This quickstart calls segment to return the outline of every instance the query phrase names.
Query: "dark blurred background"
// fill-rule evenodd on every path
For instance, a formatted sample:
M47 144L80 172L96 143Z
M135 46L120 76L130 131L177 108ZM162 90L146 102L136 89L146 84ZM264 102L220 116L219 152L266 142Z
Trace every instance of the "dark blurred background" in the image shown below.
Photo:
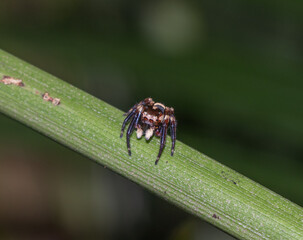
M178 139L302 206L303 202L302 171L303 161L303 94L303 3L299 1L287 1L273 0L251 1L230 0L224 1L165 0L160 1L84 0L26 0L0 0L0 48L11 53L125 111L135 103L148 96L175 108L178 125ZM127 180L12 120L0 114L0 238L5 239L165 239L233 239L223 232L169 204Z

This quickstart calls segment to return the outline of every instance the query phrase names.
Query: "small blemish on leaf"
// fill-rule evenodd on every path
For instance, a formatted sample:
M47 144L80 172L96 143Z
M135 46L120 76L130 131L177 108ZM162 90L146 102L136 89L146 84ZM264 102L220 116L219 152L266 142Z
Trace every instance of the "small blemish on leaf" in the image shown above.
M222 171L221 172L221 176L226 180L233 183L235 185L237 185L240 181L235 179L235 181L233 177L230 173L229 173Z
M1 82L5 84L6 85L12 85L10 84L18 86L23 87L24 85L23 81L20 79L16 79L9 76L3 76L3 77L0 81Z
M211 216L216 219L220 219L220 217L218 215L214 214Z
M58 98L54 98L50 96L48 92L46 92L43 94L42 95L43 100L47 101L52 102L52 104L56 106L60 104L60 99Z

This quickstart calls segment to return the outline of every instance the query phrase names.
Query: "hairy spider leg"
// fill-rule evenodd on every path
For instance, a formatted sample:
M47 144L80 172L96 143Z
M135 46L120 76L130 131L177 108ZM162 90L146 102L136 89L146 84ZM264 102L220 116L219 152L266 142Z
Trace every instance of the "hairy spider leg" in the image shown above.
M161 132L160 147L160 148L155 164L156 166L160 158L165 145L167 132L167 125L166 125L162 127Z
M123 136L124 130L127 123L134 114L135 114L136 110L137 109L134 109L129 113L128 114L124 121L122 125L120 138L124 137Z
M171 156L173 156L175 148L176 138L176 124L177 124L175 119L172 115L171 119L172 117L171 124L171 135L172 143L171 152Z
M143 106L150 105L150 102L147 102L146 104L145 100L139 103L134 105L129 111L123 114L123 116L124 116L128 115L127 116L124 121L122 126L120 138L122 138L125 127L125 126L130 119L136 111L138 106L143 105ZM141 114L144 109L143 108L140 112L140 116ZM137 126L139 120L136 123Z
M145 98L147 99L145 99L142 101L141 101L133 106L129 111L123 114L123 116L126 116L127 115L134 110L138 108L137 107L141 105L146 106L151 106L153 101L152 100L151 98ZM148 100L150 99L150 101Z
M134 110L136 109L138 104L135 104L129 111L123 114L123 116L125 116L129 114Z
M127 137L127 143L128 153L131 157L130 141L130 137L132 132L133 132L135 124L137 117L137 116L133 118L127 130L127 134L126 139Z
M137 130L137 137L138 139L142 137L143 133L143 131L139 122L141 118L141 115L144 109L144 107L141 107L141 108L137 114L138 115L135 115L136 120L135 122L135 126L134 126Z
M141 109L139 111L137 116L136 117L135 127L137 128L139 120L140 120L142 112L143 112L144 108L145 107L141 107Z

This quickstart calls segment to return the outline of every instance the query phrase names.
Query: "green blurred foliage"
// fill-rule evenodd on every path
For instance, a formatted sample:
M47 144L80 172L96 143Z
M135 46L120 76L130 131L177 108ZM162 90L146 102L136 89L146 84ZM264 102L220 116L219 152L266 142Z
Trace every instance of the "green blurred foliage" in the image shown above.
M26 1L2 0L0 4L0 40L1 48L55 75L125 111L135 103L148 96L175 108L178 121L178 139L264 185L303 206L302 168L303 116L302 106L303 72L302 64L303 60L303 3L298 1L180 1L109 1L59 0L46 1L30 0ZM21 233L32 234L24 229L38 225L56 239L81 239L85 238L130 239L153 238L174 239L204 239L199 224L193 224L187 215L130 183L73 153L1 115L0 124L1 140L1 168L12 171L18 166L31 166L31 170L22 170L43 183L36 186L35 194L40 194L41 211L35 214L46 216L24 225L24 219L34 219L29 215L23 219L19 211L4 211L8 192L0 188L0 221L4 227L0 232L7 238L18 228ZM11 159L15 159L15 165L5 168ZM15 178L2 178L3 182L11 183ZM40 170L47 175L47 180L39 175ZM22 194L17 193L11 198L22 198ZM28 205L19 205L20 209L29 209ZM16 182L14 186L22 192L22 188ZM14 155L5 149L13 149ZM41 190L49 187L49 191Z

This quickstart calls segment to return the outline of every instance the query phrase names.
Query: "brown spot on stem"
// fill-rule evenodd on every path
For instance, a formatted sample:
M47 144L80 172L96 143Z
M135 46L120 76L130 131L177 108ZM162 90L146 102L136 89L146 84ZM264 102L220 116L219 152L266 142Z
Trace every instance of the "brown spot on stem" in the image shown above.
M48 101L52 101L53 100L49 95L49 93L45 92L47 93L42 94L42 96L43 100Z
M52 102L54 106L55 105L56 106L60 104L60 99L58 98L54 98Z
M16 79L9 76L3 76L3 77L0 81L1 82L5 84L6 85L12 85L10 84L18 86L23 87L24 85L23 81L20 79Z
M42 95L43 100L47 101L52 102L52 104L56 106L60 104L60 99L58 98L53 98L48 94L50 93L46 92L43 94Z

